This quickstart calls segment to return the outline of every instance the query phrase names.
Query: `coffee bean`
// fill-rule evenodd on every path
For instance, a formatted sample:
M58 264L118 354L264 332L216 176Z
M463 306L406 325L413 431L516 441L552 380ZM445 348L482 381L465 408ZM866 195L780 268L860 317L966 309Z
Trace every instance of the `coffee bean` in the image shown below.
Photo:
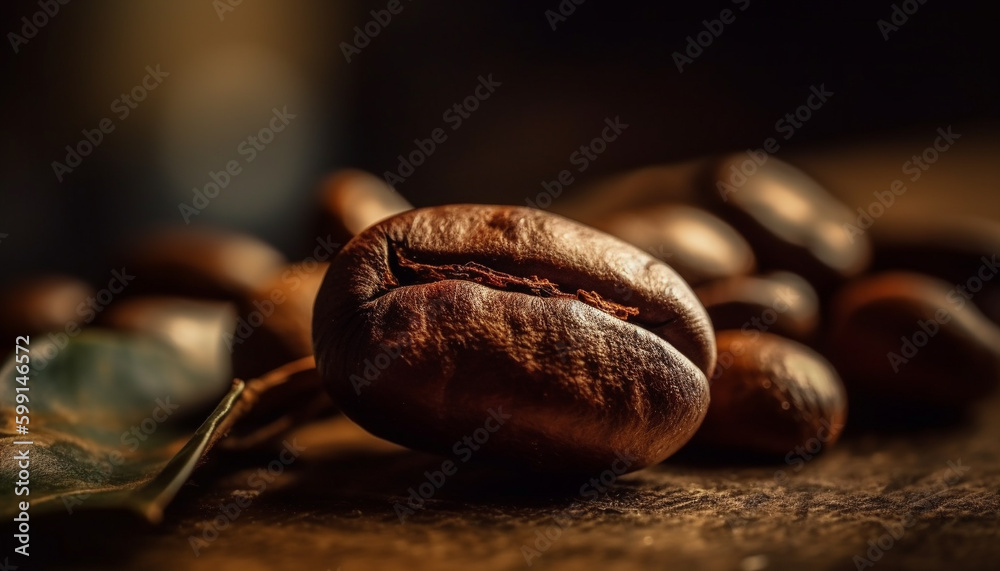
M334 241L344 244L363 230L380 221L413 208L409 202L381 179L367 172L354 169L343 169L329 176L322 184L320 216L320 235L331 234Z
M94 301L95 292L88 284L74 277L61 275L45 275L22 279L7 286L0 293L0 339L4 344L0 349L0 354L4 354L13 349L15 336L27 336L66 331L67 327L76 332L87 324L87 317L93 317L95 311L87 306L87 299Z
M169 296L140 295L117 300L100 313L96 325L157 338L174 348L178 356L187 367L217 381L217 385L200 387L198 402L209 402L213 407L229 388L233 377L227 340L232 334L235 322L235 308L232 303L212 300L202 300Z
M937 277L954 284L963 298L970 300L996 323L1000 323L1000 222L972 217L936 217L932 219L904 219L897 222L881 219L872 229L875 252L873 267L879 270L904 270L922 273Z
M542 211L506 206L450 205L407 212L372 227L353 239L334 261L317 296L313 332L318 368L328 389L343 412L372 433L405 446L448 455L468 453L470 457L545 471L604 470L622 454L632 471L663 460L688 440L700 423L708 402L707 375L715 364L715 343L709 319L690 289L671 268L639 250L599 231Z
M829 344L831 358L845 379L854 404L871 404L877 410L904 404L922 405L936 409L960 408L980 398L996 387L1000 373L1000 330L967 300L956 294L953 285L927 276L900 272L882 274L850 284L834 300Z
M186 361L196 367L225 370L229 377L229 351L225 344L225 335L232 333L235 321L235 309L232 303L167 296L150 296L142 295L116 301L100 314L97 325L110 328L147 334L158 337L172 345L183 353Z
M242 329L249 320L256 323L257 317L244 312L237 314L237 307L230 302L161 296L140 295L116 301L100 317L98 325L160 339L177 350L177 357L190 369L216 381L187 391L190 402L207 403L214 407L230 387L234 376L255 384L251 410L242 416L233 433L239 442L227 444L230 448L254 445L277 434L270 429L278 418L303 420L332 407L314 369L303 370L288 377L265 383L256 380L282 365L311 354L309 327L312 305L305 290L311 289L315 293L322 275L310 278L314 286L309 285L310 273L295 267L295 274L286 274L284 283L275 278L275 287L284 286L286 301L269 310L266 305L246 302L254 311L271 311L264 325L249 330L252 336ZM304 316L294 316L295 308L308 307ZM245 369L257 365L260 370L248 375ZM293 322L304 325L304 330L286 325ZM265 299L280 299L276 296Z
M668 264L693 286L709 281L748 274L753 271L755 264L753 252L745 239L730 226L715 216L699 208L681 205L658 205L616 213L593 225L634 245Z
M287 266L271 281L263 285L249 297L238 302L238 321L232 343L232 355L234 371L237 377L244 379L255 378L282 365L313 354L311 330L314 304L329 263L307 263Z
M753 247L762 268L787 270L800 274L822 291L864 271L870 260L870 245L866 235L853 235L845 226L854 222L855 217L848 208L828 193L820 184L800 170L773 157L765 156L754 158L742 153L722 158L709 170L703 187L705 202L717 213L744 235Z
M147 293L230 300L243 299L272 278L285 262L284 256L267 244L250 236L228 231L201 228L195 229L184 228L157 231L139 240L126 257L125 267L137 277L126 291L130 294Z
M822 356L802 344L774 335L729 330L717 332L719 362L711 382L711 403L704 422L692 442L692 448L709 448L744 455L759 455L784 458L800 449L812 455L831 445L838 439L846 419L847 401L843 385L835 370Z
M287 266L270 282L262 286L250 298L239 301L238 320L233 341L232 360L236 377L244 379L257 379L285 364L313 355L311 328L315 299L330 264L307 261ZM332 410L333 406L315 370L295 374L286 381L268 388L265 402L258 403L245 422L253 426L269 423L287 414L309 417Z
M706 308L716 330L730 329L769 332L801 341L810 341L816 332L820 319L820 302L815 290L803 277L787 272L774 272L760 276L740 276L708 283L695 288L695 293Z
M684 163L649 166L598 180L572 193L567 193L563 196L556 196L552 206L552 211L590 225L605 218L611 213L658 205L664 202L679 203L692 203L698 198L698 185L708 163L704 158Z

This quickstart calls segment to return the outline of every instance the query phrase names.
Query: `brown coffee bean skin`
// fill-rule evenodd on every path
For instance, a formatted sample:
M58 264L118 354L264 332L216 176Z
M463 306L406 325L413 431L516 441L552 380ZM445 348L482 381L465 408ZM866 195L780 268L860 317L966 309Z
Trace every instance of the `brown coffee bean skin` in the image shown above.
M273 280L263 285L247 299L240 300L238 304L238 316L247 325L236 327L232 353L234 372L238 378L249 379L255 378L282 365L313 354L311 330L314 304L329 263L307 263L286 266ZM255 327L251 324L261 322Z
M287 266L270 282L263 285L251 298L239 301L239 317L253 329L247 337L245 327L238 325L234 337L232 360L235 376L244 379L257 379L285 364L313 355L311 327L315 300L330 263L304 262ZM246 421L252 426L271 421L286 414L313 414L318 411L334 410L317 373L313 370L294 375L285 382L270 389ZM250 323L258 323L258 316L264 320L254 328ZM263 315L269 308L271 315Z
M699 424L709 401L706 374L714 368L714 337L707 316L689 288L673 270L639 250L599 231L542 211L508 206L453 205L410 211L370 228L350 242L334 261L317 298L313 331L318 368L326 386L345 414L376 435L413 448L448 455L461 440L483 426L493 411L511 415L473 455L479 460L501 462L510 467L559 472L604 469L621 453L634 458L631 471L662 460L687 441Z
M843 385L835 370L822 356L805 346L775 335L728 330L717 332L719 362L711 383L711 403L704 422L692 442L692 448L706 448L740 454L782 458L816 438L825 448L836 442L846 421L847 399Z
M323 182L320 196L321 234L329 231L334 241L344 244L363 230L380 221L413 208L411 204L381 179L370 173L355 169L343 169L332 174Z
M594 226L638 247L671 266L689 285L696 286L708 281L749 274L755 269L755 258L750 246L743 237L725 222L704 210L689 206L664 204L617 213L598 222Z
M125 267L136 277L125 289L126 295L142 293L229 300L243 299L267 282L282 268L286 261L282 254L267 244L251 236L217 229L195 228L158 230L139 240L126 257Z
M765 331L803 342L812 340L817 331L820 320L820 302L817 292L804 278L789 272L775 272L759 276L740 276L711 282L695 288L695 293L706 309L717 331L727 329Z
M94 290L86 283L74 277L61 275L46 275L23 279L4 287L0 295L0 339L4 344L0 349L0 354L4 354L13 349L15 336L36 335L50 332L65 331L68 325L73 326L78 330L87 324L87 317L94 317L89 313L95 313L93 309L87 307L87 300L95 295Z
M848 386L853 401L881 404L892 403L920 405L938 409L961 408L992 391L1000 378L1000 330L970 303L959 296L952 295L954 285L920 274L888 272L850 284L834 298L829 345L829 353ZM904 348L903 338L921 343L923 347L912 346L915 352ZM938 326L936 333L930 336L926 331L935 329L933 323Z
M756 164L746 153L740 153L722 158L709 169L703 187L704 197L710 208L744 235L753 247L762 269L788 270L802 275L819 289L824 290L864 271L870 262L871 248L866 234L854 235L844 225L856 223L856 216L807 174L773 157L769 157L749 176L733 174L745 163Z
M880 219L871 229L875 250L874 269L884 271L898 270L924 273L963 287L975 305L996 323L1000 322L1000 223L982 218L968 217L935 217L931 219L902 219L898 221Z

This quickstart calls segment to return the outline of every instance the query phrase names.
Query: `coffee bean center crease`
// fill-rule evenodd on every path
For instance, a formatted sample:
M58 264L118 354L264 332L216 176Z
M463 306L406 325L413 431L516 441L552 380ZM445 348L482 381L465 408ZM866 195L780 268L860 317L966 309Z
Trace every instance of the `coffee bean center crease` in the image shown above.
M396 287L429 283L446 280L466 280L496 289L524 293L541 297L554 298L575 299L622 320L627 321L629 317L639 315L639 309L605 299L597 292L578 289L575 294L562 291L558 284L537 276L523 277L495 270L477 262L467 262L463 264L429 264L419 262L411 258L400 244L392 243L390 250L390 264L393 274L390 284Z

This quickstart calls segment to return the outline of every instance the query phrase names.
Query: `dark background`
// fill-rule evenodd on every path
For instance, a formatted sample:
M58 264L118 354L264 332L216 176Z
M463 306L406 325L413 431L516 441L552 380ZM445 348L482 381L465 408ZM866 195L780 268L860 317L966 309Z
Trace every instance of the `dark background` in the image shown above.
M849 145L907 133L927 135L948 124L996 133L1000 89L995 11L984 2L963 4L929 0L885 41L876 21L892 18L892 2L870 2L861 7L827 3L767 4L752 0L744 12L733 2L674 3L585 1L552 30L544 12L558 9L558 1L505 3L409 1L349 64L340 48L388 2L243 2L219 16L212 1L137 2L116 1L67 3L15 54L7 37L40 10L37 1L2 3L3 129L0 139L0 234L0 280L37 271L64 271L99 281L118 263L120 248L151 225L184 223L176 206L238 154L237 143L266 125L272 108L286 106L298 116L194 221L254 232L295 257L309 236L306 225L319 179L337 166L358 166L382 175L436 127L445 127L442 111L474 92L478 76L490 74L503 85L444 143L397 189L417 206L451 202L523 202L569 165L570 154L600 132L604 118L619 116L630 127L558 200L569 200L587 181L630 168L757 146L775 133L774 122L807 100L811 85L823 85L836 95L780 149L778 156L824 145ZM170 74L83 162L60 184L50 165L106 116L112 101L141 80L145 66L159 64ZM672 56L727 7L736 13L735 21L679 74Z

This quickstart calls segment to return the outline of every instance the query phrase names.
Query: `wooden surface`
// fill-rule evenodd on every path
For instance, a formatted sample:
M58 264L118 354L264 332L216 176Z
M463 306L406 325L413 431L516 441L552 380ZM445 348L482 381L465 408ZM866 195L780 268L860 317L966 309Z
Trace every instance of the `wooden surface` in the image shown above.
M853 432L824 454L808 461L794 454L791 463L710 465L684 457L619 479L604 492L579 496L582 480L560 484L463 464L416 513L401 522L393 506L407 501L408 489L426 482L424 472L440 469L442 459L401 449L373 438L340 416L298 430L288 438L305 451L265 487L254 475L280 456L281 446L249 456L220 455L187 486L161 527L148 530L124 523L114 528L70 516L65 523L75 540L60 543L60 569L178 569L250 571L260 569L526 569L526 552L538 569L803 569L856 569L855 557L878 557L877 569L995 569L1000 557L1000 458L996 443L1000 428L1000 401L984 402L974 418L954 426L895 434ZM232 521L216 520L222 507L239 499L251 502ZM225 527L195 555L189 539L212 537L211 526ZM890 545L887 529L910 523ZM541 531L555 540L536 543ZM81 542L82 527L95 535ZM870 549L881 540L889 549Z

